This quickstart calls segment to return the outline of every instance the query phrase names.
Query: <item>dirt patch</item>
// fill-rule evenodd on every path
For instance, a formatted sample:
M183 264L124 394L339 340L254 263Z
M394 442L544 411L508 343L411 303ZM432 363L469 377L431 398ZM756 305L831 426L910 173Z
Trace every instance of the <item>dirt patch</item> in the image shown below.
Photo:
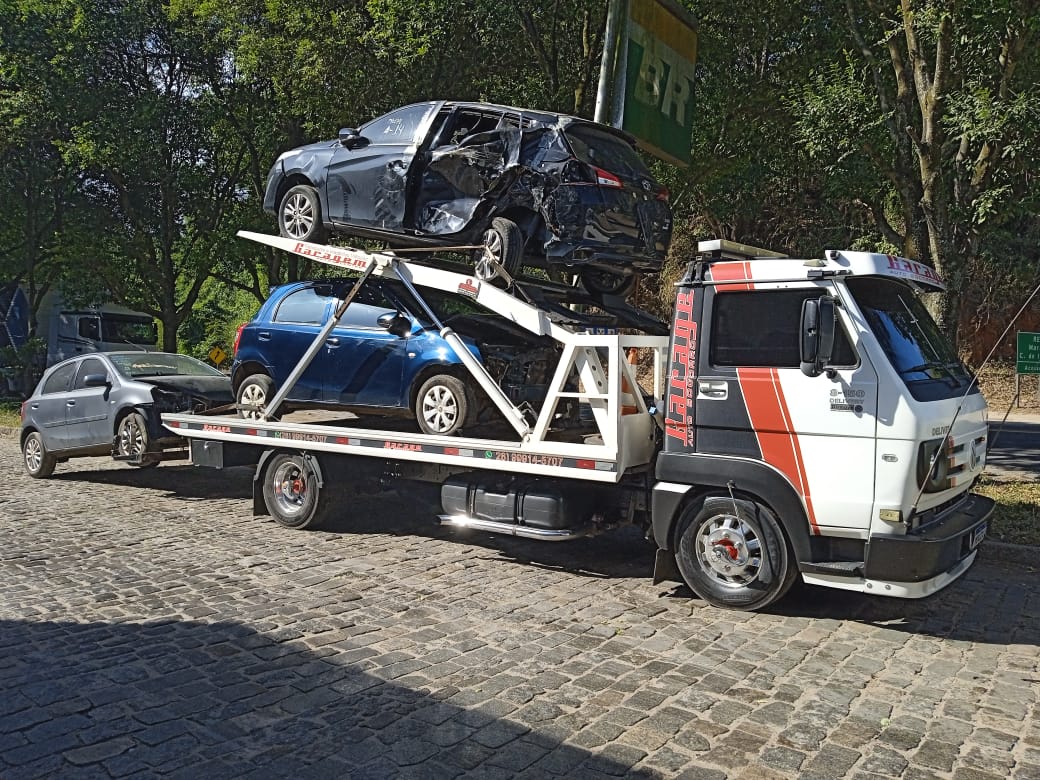
M987 365L979 377L979 385L990 408L990 419L1000 419L1007 411L1040 412L1040 377L1033 375L1025 375L1020 378L1020 396L1016 405L1016 379L1015 364L1011 362L994 362Z

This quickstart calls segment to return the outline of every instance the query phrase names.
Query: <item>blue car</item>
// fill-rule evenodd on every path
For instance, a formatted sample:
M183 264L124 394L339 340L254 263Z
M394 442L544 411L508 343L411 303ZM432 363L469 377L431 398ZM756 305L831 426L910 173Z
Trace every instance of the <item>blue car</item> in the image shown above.
M303 408L344 409L360 414L412 415L424 433L451 435L486 419L492 405L435 326L400 281L372 278L367 280L316 357L276 411L276 415ZM335 299L354 283L350 280L296 282L276 287L253 320L239 327L231 376L236 399L243 418L258 418L279 387L283 385L334 310ZM502 317L484 312L462 296L424 290L424 299L443 323L453 328L515 403L537 406L543 396L559 354L553 340L535 337Z

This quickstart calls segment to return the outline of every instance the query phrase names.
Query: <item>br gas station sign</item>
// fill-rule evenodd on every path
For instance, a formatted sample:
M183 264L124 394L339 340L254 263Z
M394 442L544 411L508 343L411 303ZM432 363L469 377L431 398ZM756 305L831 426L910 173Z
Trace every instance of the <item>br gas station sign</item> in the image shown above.
M697 47L697 32L688 16L655 0L630 0L625 99L622 128L637 137L650 152L667 161L684 166L690 163L690 142L694 110L694 70Z
M685 168L691 161L691 134L694 115L694 72L697 50L697 28L693 16L674 0L610 0L596 109L596 121L614 124L636 136L640 146L661 159Z

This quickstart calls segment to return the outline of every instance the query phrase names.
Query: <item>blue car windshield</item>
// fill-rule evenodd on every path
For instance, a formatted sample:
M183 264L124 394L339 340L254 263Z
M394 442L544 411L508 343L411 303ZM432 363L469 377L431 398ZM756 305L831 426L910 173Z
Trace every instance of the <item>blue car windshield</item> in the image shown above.
M168 353L143 352L139 353L109 353L108 357L121 375L130 379L159 376L224 376L220 371L188 356Z
M488 315L488 311L469 299L459 295L430 288L422 288L421 295L426 303L442 323L456 315ZM403 285L395 281L386 281L386 285L407 310L411 312L425 328L434 325L425 314L422 306L414 299Z

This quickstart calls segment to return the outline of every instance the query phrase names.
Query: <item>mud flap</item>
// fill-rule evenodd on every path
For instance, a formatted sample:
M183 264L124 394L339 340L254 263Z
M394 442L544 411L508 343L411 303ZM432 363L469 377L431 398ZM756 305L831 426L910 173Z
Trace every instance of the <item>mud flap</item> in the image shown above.
M656 553L653 576L653 584L656 585L666 581L678 582L682 583L683 579L678 567L674 554L670 550L658 549Z

